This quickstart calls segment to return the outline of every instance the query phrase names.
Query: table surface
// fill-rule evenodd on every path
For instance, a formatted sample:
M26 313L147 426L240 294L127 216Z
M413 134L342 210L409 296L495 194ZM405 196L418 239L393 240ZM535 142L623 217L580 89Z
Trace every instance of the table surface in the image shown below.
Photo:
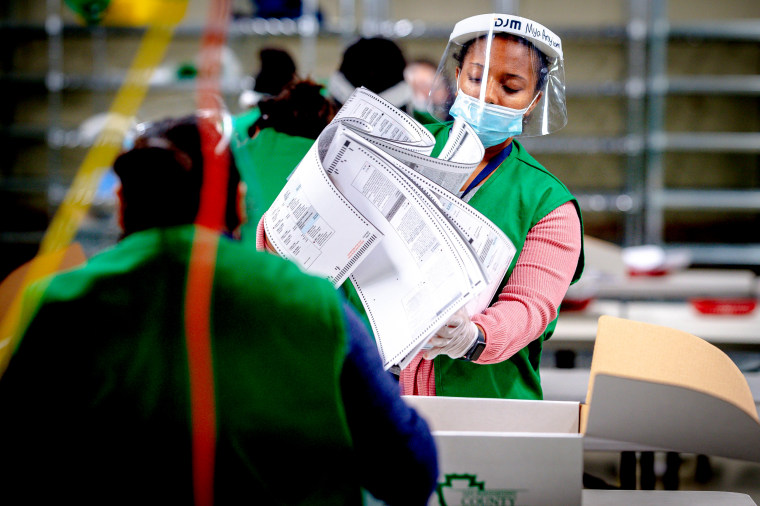
M581 402L585 404L590 374L590 369L581 367L563 369L565 368L542 367L540 371L543 391L545 400ZM745 372L744 375L756 404L760 409L760 372Z
M648 323L670 327L690 333L715 344L728 344L760 346L760 307L754 309L751 313L743 315L708 315L699 313L689 302L628 302L609 300L595 300L583 311L561 312L554 334L546 345L551 348L560 348L565 344L576 342L592 343L595 339L599 316L608 315Z
M654 299L658 298L669 299L682 299L694 297L757 297L760 286L757 276L751 270L702 269L687 269L658 276L629 276L622 278L605 279L596 283L596 296L600 298L627 299Z
M582 506L618 506L622 505L653 506L712 506L716 505L727 506L750 506L756 504L749 495L740 493L711 491L673 491L615 490L599 490L583 489L582 494Z

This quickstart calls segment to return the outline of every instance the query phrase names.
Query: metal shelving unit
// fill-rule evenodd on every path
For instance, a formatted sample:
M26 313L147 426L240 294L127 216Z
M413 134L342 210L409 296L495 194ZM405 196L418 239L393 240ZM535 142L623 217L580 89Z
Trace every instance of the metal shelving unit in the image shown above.
M626 115L624 133L610 136L597 135L580 137L560 136L550 136L536 140L528 138L521 141L529 151L535 154L616 155L621 158L625 173L624 187L618 192L606 191L575 193L585 213L622 213L624 247L643 244L645 211L644 204L644 160L646 132L646 84L647 24L648 0L626 0L628 19L625 25L590 28L556 29L565 43L588 39L613 41L625 48L627 74L623 80L579 84L568 82L566 91L568 99L603 97L624 98Z
M664 127L665 106L668 96L682 94L745 96L760 96L760 75L726 76L701 76L672 78L668 75L667 62L668 42L674 38L697 38L701 40L740 41L760 42L760 20L739 20L732 22L671 26L667 17L667 0L651 0L648 22L647 136L646 140L645 181L646 192L644 240L649 243L664 244L665 212L669 210L707 210L760 212L760 190L698 189L670 189L665 186L665 170L664 157L669 152L713 153L718 152L760 154L760 132L713 132L707 133L666 131ZM715 264L732 264L760 266L760 242L738 245L680 243L671 246L690 249L694 263Z
M667 17L667 0L619 0L625 3L627 18L620 26L582 27L557 27L556 31L566 42L605 41L623 49L626 58L625 75L619 80L582 83L568 82L567 99L610 98L624 101L624 131L615 135L551 136L539 140L525 139L524 143L531 152L541 155L614 155L621 165L609 168L625 173L620 190L588 190L577 195L584 212L621 215L623 246L648 243L690 248L697 263L724 265L760 265L760 244L733 245L719 244L665 244L666 211L703 210L760 213L760 189L674 189L665 186L665 160L667 153L740 153L760 156L760 132L725 132L707 133L667 131L664 125L665 107L669 97L692 95L739 97L760 97L760 75L696 76L668 76L667 57L669 41L696 39L726 43L760 41L760 19L683 25L671 24ZM87 147L87 142L78 140L76 131L62 124L64 93L79 91L103 96L118 89L124 74L107 68L106 41L110 36L141 36L143 28L69 26L62 21L62 0L46 0L46 23L0 21L2 31L47 41L47 67L44 72L7 71L0 75L0 82L46 93L48 119L46 125L0 124L0 137L46 144L47 154L45 178L7 171L0 180L0 191L8 194L51 195L66 183L61 170L66 149ZM438 26L418 20L391 19L388 0L337 0L338 16L317 23L318 0L303 0L304 14L300 20L237 19L231 22L228 37L233 41L276 37L300 42L299 64L305 73L315 70L317 43L325 39L339 39L345 43L359 35L379 35L398 39L401 44L406 40L446 40L452 26ZM64 71L64 40L72 36L92 39L93 74ZM0 243L19 241L38 241L43 231L0 231ZM192 92L193 80L152 83L153 90ZM519 13L519 0L492 0L493 11ZM182 25L176 30L176 37L197 38L202 34L202 26ZM224 82L223 92L230 97L240 92L242 83Z

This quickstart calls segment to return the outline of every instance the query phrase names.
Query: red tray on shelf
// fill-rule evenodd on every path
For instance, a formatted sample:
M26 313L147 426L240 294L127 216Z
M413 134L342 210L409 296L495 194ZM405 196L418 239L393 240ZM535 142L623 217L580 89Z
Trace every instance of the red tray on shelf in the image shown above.
M696 299L691 299L691 303L698 312L702 314L717 315L741 315L751 313L757 307L757 300L749 298L733 299L718 299L698 298Z

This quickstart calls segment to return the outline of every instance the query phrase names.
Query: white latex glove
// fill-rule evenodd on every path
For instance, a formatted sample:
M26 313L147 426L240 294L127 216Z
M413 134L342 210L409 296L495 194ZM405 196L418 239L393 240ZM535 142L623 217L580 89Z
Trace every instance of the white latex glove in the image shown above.
M466 352L470 349L477 339L478 335L478 328L470 319L469 315L464 307L458 310L436 333L428 342L433 347L424 353L424 359L431 360L439 354L445 354L453 358L458 358L464 356Z

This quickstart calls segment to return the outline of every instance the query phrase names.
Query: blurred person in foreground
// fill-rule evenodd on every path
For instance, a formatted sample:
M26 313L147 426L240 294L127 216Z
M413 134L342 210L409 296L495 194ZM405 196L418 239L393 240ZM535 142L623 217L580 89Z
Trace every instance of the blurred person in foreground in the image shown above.
M208 427L199 433L213 440L212 451L203 462L212 468L213 498L217 504L361 504L365 491L390 504L426 504L437 478L436 449L425 422L399 398L397 385L384 374L375 346L362 323L327 281L304 274L294 264L227 237L240 226L238 175L231 162L226 195L224 226L218 230L195 224L205 173L197 118L191 116L150 125L136 140L133 148L117 157L114 168L121 181L120 198L124 237L117 245L92 257L84 266L34 283L29 289L44 292L28 326L0 383L0 430L5 435L0 460L0 504L55 504L67 498L79 504L192 504L194 500L194 450L199 427ZM201 376L197 367L190 368L192 319L207 310L210 377ZM189 273L199 266L190 258L197 259L211 280L206 304L191 296ZM211 411L195 413L191 395L199 384L208 388ZM196 258L194 250L203 246L213 253Z

